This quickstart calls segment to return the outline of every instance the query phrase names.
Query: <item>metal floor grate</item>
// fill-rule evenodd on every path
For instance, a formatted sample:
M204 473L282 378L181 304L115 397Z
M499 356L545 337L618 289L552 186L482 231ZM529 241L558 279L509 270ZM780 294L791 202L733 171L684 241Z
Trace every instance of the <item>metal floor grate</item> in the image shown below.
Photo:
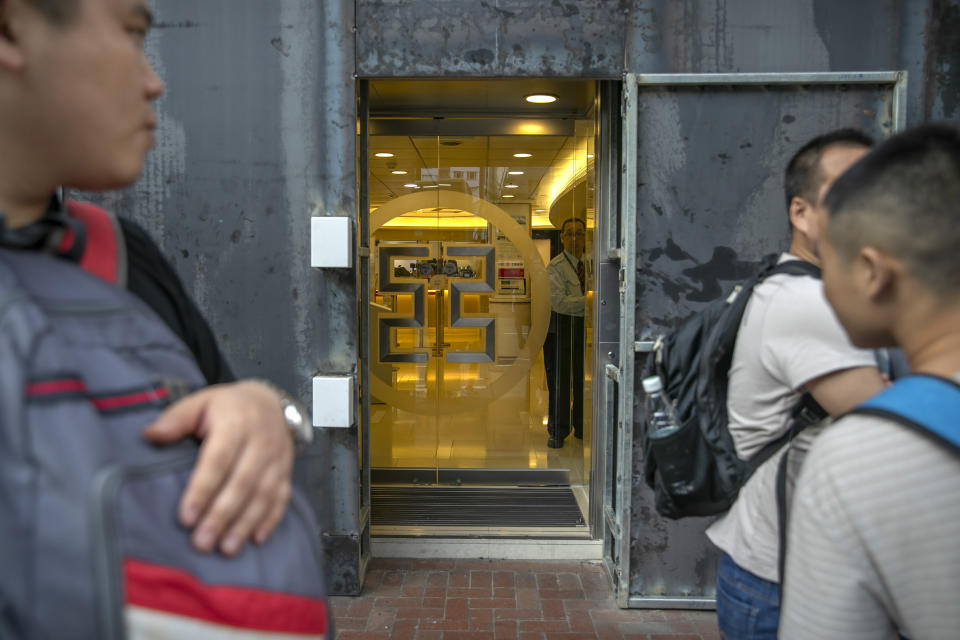
M371 490L371 517L373 526L435 526L534 527L572 527L585 525L584 519L570 487L526 487L504 488L460 487L407 487L373 486Z

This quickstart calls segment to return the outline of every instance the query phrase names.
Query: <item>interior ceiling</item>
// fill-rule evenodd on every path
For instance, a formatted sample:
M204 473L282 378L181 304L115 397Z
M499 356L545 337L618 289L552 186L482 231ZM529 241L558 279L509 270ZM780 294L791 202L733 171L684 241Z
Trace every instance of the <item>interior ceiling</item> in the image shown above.
M574 163L585 164L584 139L593 137L594 123L595 83L591 81L548 79L505 80L374 80L369 83L370 136L369 140L370 204L373 208L392 198L435 185L445 189L471 191L492 202L541 204L557 168ZM531 93L553 93L559 100L549 105L528 104L523 97ZM393 158L375 158L377 152L393 153ZM533 154L528 158L513 158L518 151ZM508 175L508 171L523 171L523 175Z

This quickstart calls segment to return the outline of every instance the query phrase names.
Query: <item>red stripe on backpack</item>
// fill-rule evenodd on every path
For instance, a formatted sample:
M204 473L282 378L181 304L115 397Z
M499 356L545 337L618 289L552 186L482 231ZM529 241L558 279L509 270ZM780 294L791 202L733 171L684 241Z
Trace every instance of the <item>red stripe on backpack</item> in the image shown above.
M92 204L70 200L65 203L69 216L81 222L86 230L86 242L80 262L82 268L110 283L122 285L123 245L113 218L108 212ZM65 251L76 240L72 232L65 235L60 250Z
M324 600L248 587L205 584L186 571L129 558L124 559L124 578L127 604L170 613L222 625L258 631L316 636L325 634L328 628L327 605Z

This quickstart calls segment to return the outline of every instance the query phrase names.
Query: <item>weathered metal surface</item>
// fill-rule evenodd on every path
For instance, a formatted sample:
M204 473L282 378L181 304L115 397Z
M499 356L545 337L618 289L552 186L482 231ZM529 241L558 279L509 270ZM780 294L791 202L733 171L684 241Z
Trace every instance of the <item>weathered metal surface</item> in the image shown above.
M960 0L931 0L924 39L926 55L924 66L924 113L925 119L949 120L960 124Z
M733 87L722 85L710 87L642 87L639 96L637 190L637 327L634 337L636 341L672 326L698 308L726 294L735 282L750 274L763 254L786 249L789 229L782 187L783 168L793 152L814 135L842 126L856 126L876 136L885 135L891 124L891 85ZM630 595L650 597L647 606L663 606L662 597L691 598L693 603L715 595L716 553L703 533L710 519L664 520L654 511L652 493L642 481L642 449L635 447L631 530ZM634 422L641 420L643 393L636 392ZM633 599L634 607L643 604L642 599Z
M829 0L741 0L735 3L724 0L634 0L631 4L627 30L626 71L641 73L781 72L886 69L895 67L898 21L899 1L870 2L868 11L862 3L836 2Z
M570 76L601 78L619 78L623 62L623 34L629 2L612 0L419 0L357 0L357 68L360 76L371 77L459 76L463 77Z

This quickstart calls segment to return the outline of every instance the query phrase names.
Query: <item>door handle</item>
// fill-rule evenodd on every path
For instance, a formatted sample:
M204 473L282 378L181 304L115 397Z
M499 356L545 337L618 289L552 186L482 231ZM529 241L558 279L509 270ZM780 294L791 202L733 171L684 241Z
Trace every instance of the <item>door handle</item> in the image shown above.
M648 353L653 351L656 345L656 340L651 338L646 338L639 341L634 342L634 351L638 353Z

